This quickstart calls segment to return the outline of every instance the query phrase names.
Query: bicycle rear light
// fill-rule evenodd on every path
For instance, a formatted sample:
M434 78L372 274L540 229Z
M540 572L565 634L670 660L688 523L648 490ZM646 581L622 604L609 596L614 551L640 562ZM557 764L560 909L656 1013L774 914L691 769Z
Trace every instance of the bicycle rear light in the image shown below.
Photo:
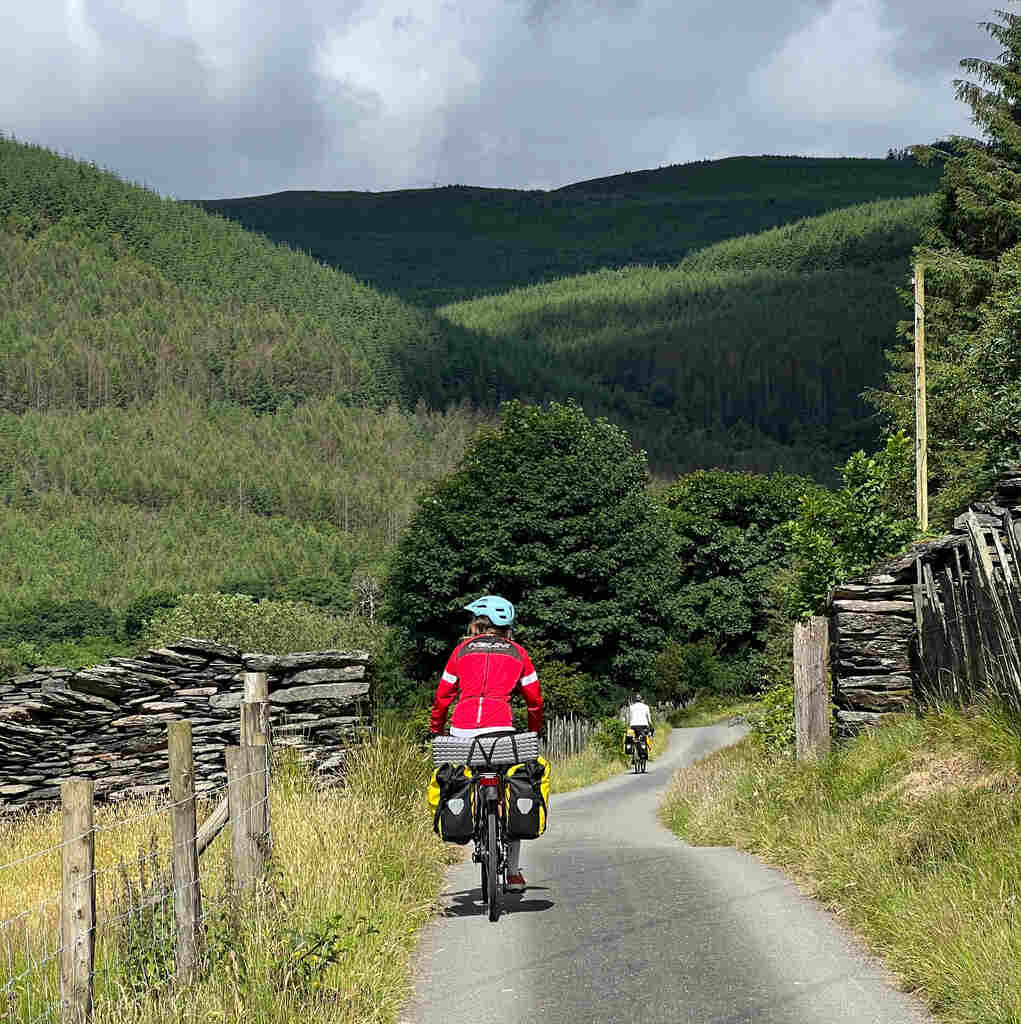
M499 786L500 783L499 776L493 775L480 775L479 779L480 785L488 787L494 787Z

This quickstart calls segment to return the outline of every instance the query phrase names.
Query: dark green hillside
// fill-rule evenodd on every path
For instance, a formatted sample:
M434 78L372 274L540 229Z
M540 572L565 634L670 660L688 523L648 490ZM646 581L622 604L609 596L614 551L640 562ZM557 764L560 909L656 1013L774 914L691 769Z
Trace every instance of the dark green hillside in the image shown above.
M405 364L409 352L435 376L450 363L451 328L427 313L357 282L351 277L186 204L166 200L85 163L0 137L0 342L5 354L0 405L10 409L131 402L182 387L197 396L238 401L256 408L272 408L282 400L335 395L372 402L417 398L418 388Z
M344 192L287 192L264 196L201 202L201 206L312 255L381 289L421 305L434 306L599 269L637 264L674 264L689 252L728 238L753 233L831 210L877 199L912 196L935 191L941 171L898 160L762 157L733 158L635 172L569 185L554 191L523 191L456 186L384 193Z
M497 350L528 352L515 368L516 386L525 394L576 395L590 411L604 413L629 429L662 472L713 466L766 470L785 468L827 479L850 448L871 441L874 429L859 395L882 378L884 357L902 312L896 289L906 282L911 247L934 212L930 197L876 202L842 210L696 252L673 268L632 267L597 272L446 307L440 313L474 332L489 337Z

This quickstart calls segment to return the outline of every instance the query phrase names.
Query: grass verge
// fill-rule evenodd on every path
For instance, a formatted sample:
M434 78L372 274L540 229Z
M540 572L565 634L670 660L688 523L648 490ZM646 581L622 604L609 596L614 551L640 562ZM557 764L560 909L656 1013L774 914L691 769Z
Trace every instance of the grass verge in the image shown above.
M746 698L727 698L709 694L703 694L696 698L693 704L670 713L669 718L670 724L675 727L698 727L710 725L737 716L743 716L759 710L761 704L758 700Z
M749 738L677 773L661 809L663 821L689 843L734 845L753 852L785 870L857 930L909 989L916 989L934 1011L951 1024L1007 1024L1021 1021L1021 980L1014 969L1021 951L1021 746L1011 721L993 708L904 719L853 741L818 763L798 764L788 757L767 754Z
M403 737L381 737L354 752L345 788L316 790L301 770L277 772L270 799L274 844L267 882L249 898L236 895L229 874L230 827L201 858L206 962L199 982L187 989L173 987L173 907L166 895L166 803L102 808L98 815L97 874L112 881L98 891L96 1022L256 1022L262 1023L393 1022L407 992L409 959L417 929L429 916L452 853L433 834L424 802L430 768L427 759ZM59 856L54 853L0 870L0 923L32 906L36 910L18 926L19 959L8 961L6 947L0 975L25 970L24 942L37 964L57 947L55 906L44 901L59 894ZM59 811L0 823L0 865L10 864L59 840ZM12 1021L34 1020L53 994L54 960L33 971L27 997L4 1008Z

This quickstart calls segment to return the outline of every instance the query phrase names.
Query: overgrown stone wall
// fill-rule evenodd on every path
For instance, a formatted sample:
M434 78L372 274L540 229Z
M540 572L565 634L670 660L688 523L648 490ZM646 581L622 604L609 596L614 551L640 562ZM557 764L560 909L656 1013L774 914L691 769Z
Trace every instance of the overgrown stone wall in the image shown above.
M903 554L876 565L863 577L834 589L830 594L831 658L835 712L840 725L848 729L881 722L885 714L912 708L918 683L917 626L912 587L919 581L919 564L928 567L937 577L967 543L966 515L956 518L952 532L911 546ZM1021 518L1021 466L1011 466L986 500L971 505L982 527L999 530L1005 515L1014 520Z
M334 773L343 762L343 747L368 724L371 707L371 660L366 652L333 650L276 656L243 653L232 647L185 637L171 647L150 650L136 658L111 658L109 664L78 671L45 667L0 683L0 813L47 803L59 797L59 783L73 775L93 778L98 798L113 800L159 792L168 786L166 722L188 718L193 724L197 790L202 793L225 782L224 747L238 743L244 671L267 672L276 743L293 745L302 759L320 773Z

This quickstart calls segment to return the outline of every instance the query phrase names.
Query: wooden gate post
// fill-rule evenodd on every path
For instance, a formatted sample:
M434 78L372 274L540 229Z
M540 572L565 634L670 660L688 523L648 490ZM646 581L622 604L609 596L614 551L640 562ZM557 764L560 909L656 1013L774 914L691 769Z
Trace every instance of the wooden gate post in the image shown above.
M796 754L798 760L826 755L830 748L828 676L828 619L823 616L812 616L806 624L795 623L793 636Z
M61 1024L82 1024L92 1018L95 934L94 813L93 803L94 785L91 779L73 778L61 784L61 799L63 816L61 925Z
M172 808L173 877L175 892L175 914L177 938L176 959L178 978L183 984L190 984L194 979L198 968L200 953L201 898L196 830L195 783L191 722L186 721L168 723L168 742L170 785Z

